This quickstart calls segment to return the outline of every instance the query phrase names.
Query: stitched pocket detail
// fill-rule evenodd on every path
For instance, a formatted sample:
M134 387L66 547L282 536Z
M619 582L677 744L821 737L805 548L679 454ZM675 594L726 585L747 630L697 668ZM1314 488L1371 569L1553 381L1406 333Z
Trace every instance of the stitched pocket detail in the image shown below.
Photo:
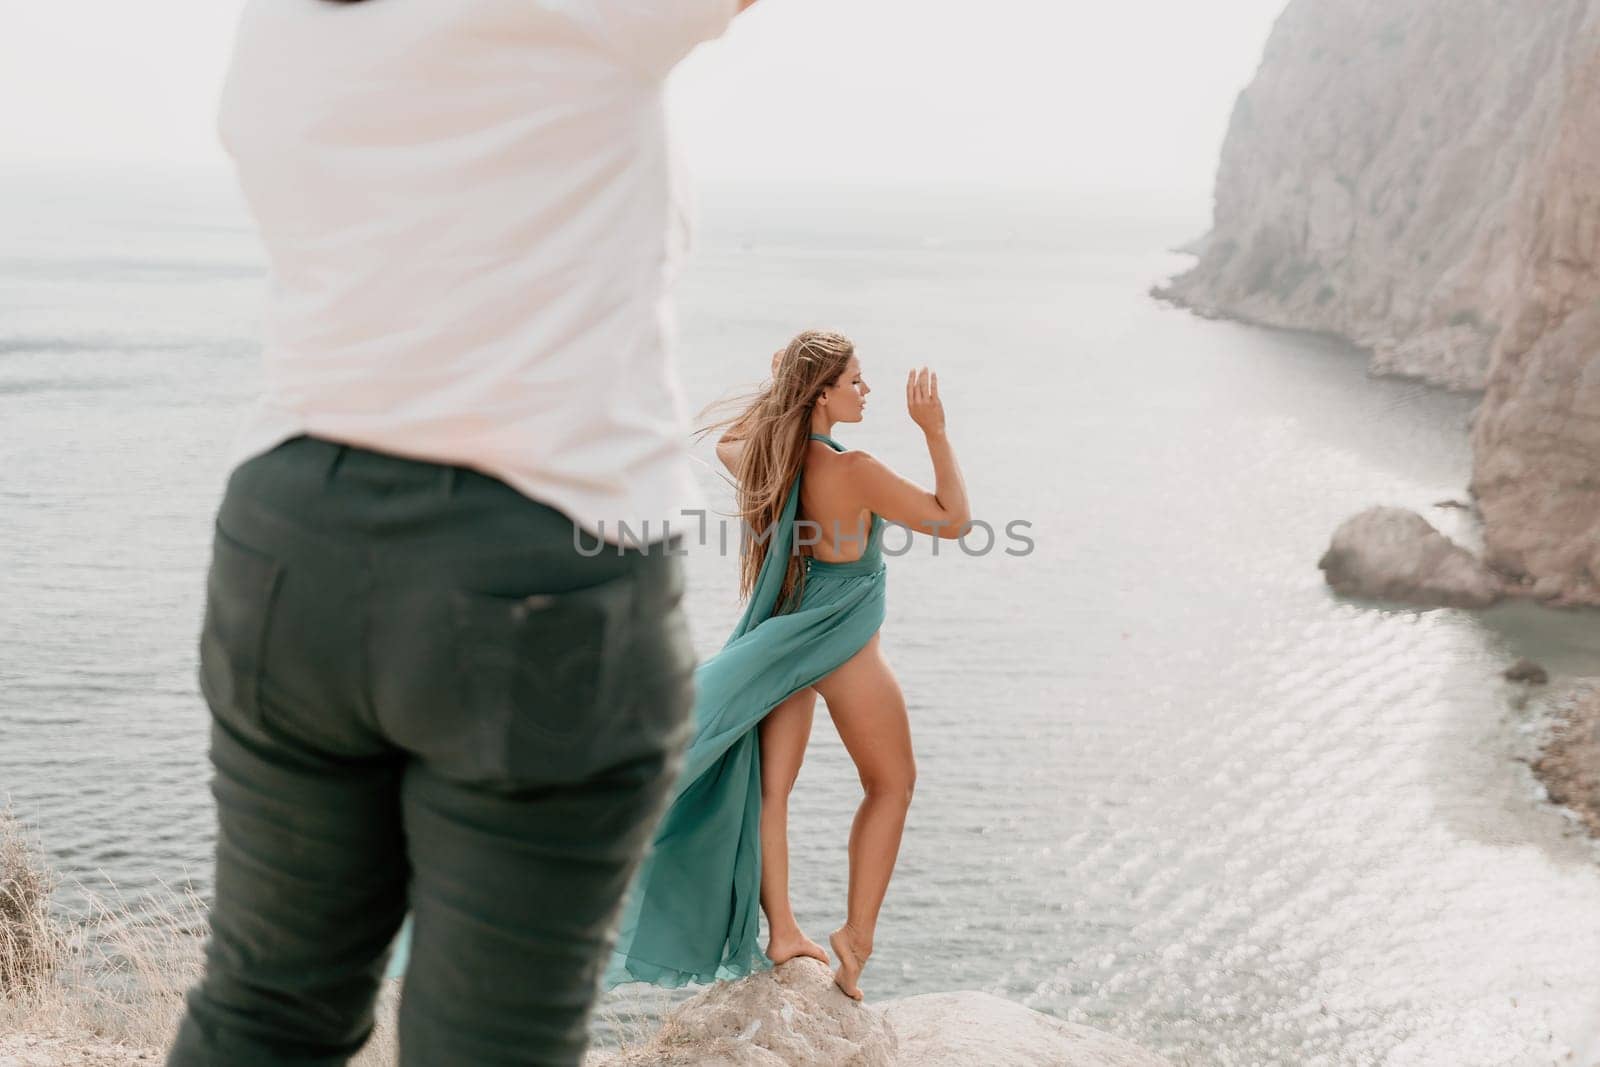
M217 716L261 725L261 682L265 667L265 647L270 619L283 575L283 566L278 560L229 536L218 524L214 531L212 560L208 570L206 601L201 633L199 664L199 686Z
M561 758L583 756L595 735L617 722L622 654L634 614L636 577L627 574L595 585L560 592L510 596L458 590L452 593L457 665L470 723L463 724L474 737L477 761L486 771L513 777L559 769Z

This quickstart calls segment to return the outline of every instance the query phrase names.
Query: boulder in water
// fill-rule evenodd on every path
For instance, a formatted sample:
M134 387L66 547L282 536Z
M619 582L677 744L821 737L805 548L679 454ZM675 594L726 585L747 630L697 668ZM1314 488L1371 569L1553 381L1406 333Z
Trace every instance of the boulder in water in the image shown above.
M1505 592L1504 581L1466 549L1451 541L1415 512L1395 507L1372 507L1346 520L1334 534L1331 545L1318 564L1331 588L1344 595L1430 606L1481 608L1495 604Z
M1548 672L1539 664L1527 658L1522 658L1504 671L1503 676L1507 681L1537 685L1544 685L1548 683Z

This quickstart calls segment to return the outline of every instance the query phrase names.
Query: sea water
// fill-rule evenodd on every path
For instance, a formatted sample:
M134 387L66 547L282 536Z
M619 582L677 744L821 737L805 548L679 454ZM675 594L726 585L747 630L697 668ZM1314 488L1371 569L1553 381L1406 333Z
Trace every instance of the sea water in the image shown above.
M692 409L761 381L773 352L800 328L836 328L854 337L872 396L866 421L832 430L931 488L931 464L902 399L908 369L934 367L975 514L997 531L992 549L885 533L889 594L882 644L906 697L920 776L863 985L870 1000L972 988L1122 1035L1187 1064L1588 1064L1600 1011L1600 865L1513 757L1524 726L1497 675L1524 654L1563 674L1600 674L1596 617L1520 607L1477 613L1354 604L1329 595L1314 564L1339 521L1374 502L1411 507L1470 539L1462 513L1431 507L1465 491L1472 398L1366 375L1363 354L1334 341L1201 319L1151 300L1146 288L1188 262L1169 250L1205 225L1159 205L1010 190L701 188L699 241L679 287L679 369ZM153 914L185 886L207 894L214 819L195 671L204 574L228 438L257 386L263 254L225 176L127 173L7 177L0 212L0 789L70 883L63 904L108 891ZM844 918L849 823L861 793L822 704L791 806L791 891L802 926L819 941ZM691 542L689 609L697 648L715 652L736 620L736 558ZM629 985L603 997L594 1024L601 1045L685 995ZM696 449L708 501L725 514L732 503L707 440Z

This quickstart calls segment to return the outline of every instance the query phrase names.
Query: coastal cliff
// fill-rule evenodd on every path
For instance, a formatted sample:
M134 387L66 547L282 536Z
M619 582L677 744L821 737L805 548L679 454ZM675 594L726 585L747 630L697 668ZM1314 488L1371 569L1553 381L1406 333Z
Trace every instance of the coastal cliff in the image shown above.
M1197 263L1154 293L1201 313L1342 336L1371 351L1371 369L1485 394L1474 427L1473 496L1484 523L1485 561L1518 593L1566 605L1600 604L1600 0L1552 0L1536 5L1500 0L1292 0L1275 24L1253 83L1239 95L1220 156L1212 230L1196 244Z

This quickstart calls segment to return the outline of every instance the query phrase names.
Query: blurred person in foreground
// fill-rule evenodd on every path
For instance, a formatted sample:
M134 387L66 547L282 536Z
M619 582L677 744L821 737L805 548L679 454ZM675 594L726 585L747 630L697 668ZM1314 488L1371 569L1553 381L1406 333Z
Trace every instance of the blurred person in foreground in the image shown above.
M389 948L409 908L414 919L398 1029L403 1065L579 1064L622 896L663 810L690 731L694 654L682 608L681 536L666 526L701 501L690 468L686 413L671 356L665 295L687 234L662 113L665 76L699 42L718 36L751 0L465 0L249 0L223 92L220 129L271 262L263 395L236 437L216 523L200 647L200 685L209 705L219 831L205 976L191 992L169 1065L343 1065L368 1039Z

